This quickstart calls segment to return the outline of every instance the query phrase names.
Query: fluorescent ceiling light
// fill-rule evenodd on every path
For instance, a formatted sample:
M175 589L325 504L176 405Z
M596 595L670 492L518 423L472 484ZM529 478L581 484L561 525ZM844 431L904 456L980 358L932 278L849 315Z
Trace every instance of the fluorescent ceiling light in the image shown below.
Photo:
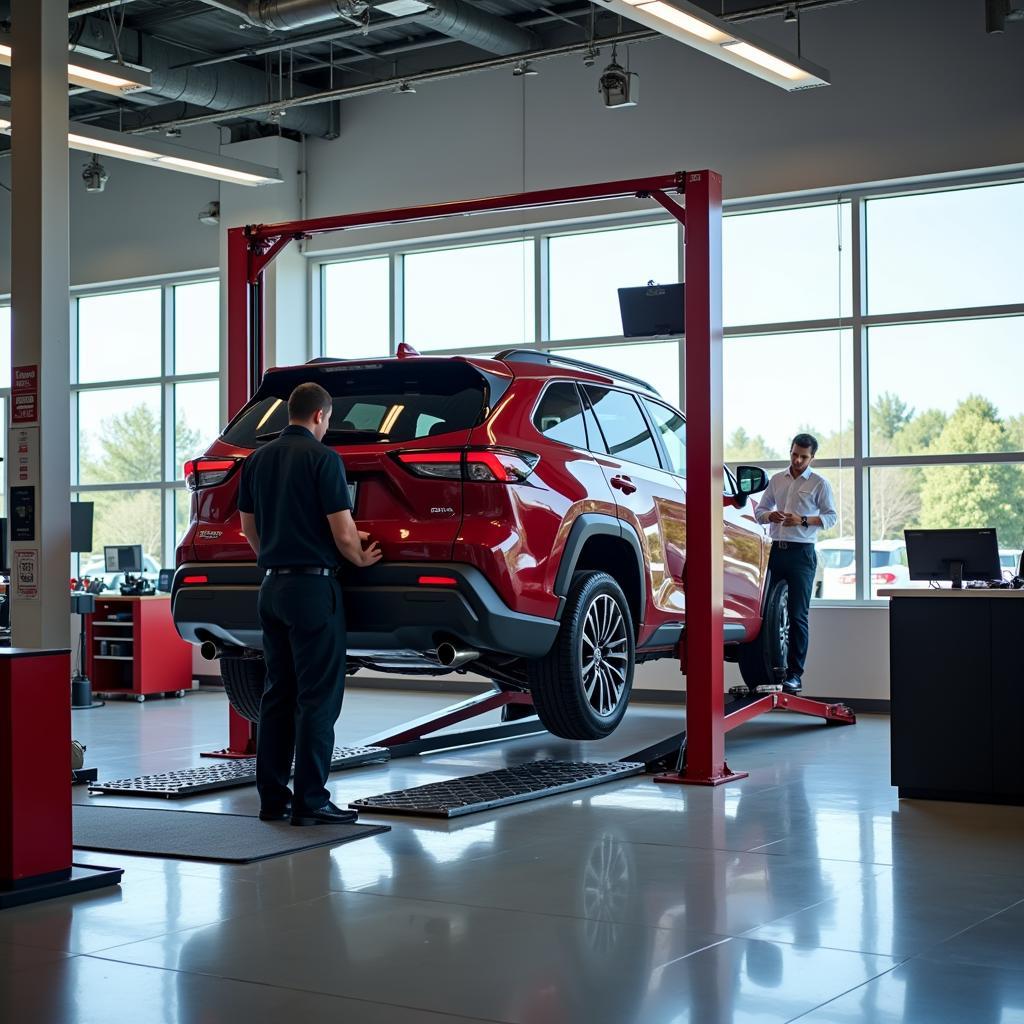
M284 180L278 170L234 158L192 149L145 136L132 136L85 124L70 122L68 134L69 149L92 153L99 153L112 157L168 170L182 172L249 187L280 183ZM0 132L12 133L9 107L0 107Z
M70 52L68 63L68 80L70 84L84 88L119 95L147 90L151 87L150 72L145 69L112 61L102 60L80 52ZM11 36L7 33L0 33L0 64L10 66L13 58Z
M755 38L748 33L712 15L691 0L600 0L603 6L636 22L789 91L795 91L829 85L828 71Z

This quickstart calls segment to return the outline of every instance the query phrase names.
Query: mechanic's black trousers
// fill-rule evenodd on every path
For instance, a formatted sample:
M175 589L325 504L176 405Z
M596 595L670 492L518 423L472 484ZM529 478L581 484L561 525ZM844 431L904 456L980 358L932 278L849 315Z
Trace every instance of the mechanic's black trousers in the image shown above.
M816 546L812 543L800 544L787 541L785 547L776 542L772 545L769 562L769 570L772 580L785 580L788 584L788 608L790 624L787 677L800 679L803 674L809 643L809 629L808 614L817 562Z
M329 798L326 783L334 748L334 726L341 710L344 688L346 632L341 586L334 577L296 574L266 576L261 585L258 604L267 668L267 681L261 704L257 736L257 786L263 807L280 808L289 798L288 782L293 755L295 762L293 813L319 809Z

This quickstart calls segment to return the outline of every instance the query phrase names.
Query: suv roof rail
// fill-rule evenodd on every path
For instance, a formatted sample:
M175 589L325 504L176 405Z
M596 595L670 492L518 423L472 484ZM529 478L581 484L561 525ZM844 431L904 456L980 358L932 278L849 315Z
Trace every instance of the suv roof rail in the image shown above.
M631 383L660 397L659 390L645 380L610 368L560 355L528 349L508 349L497 353L493 358L508 362L525 362L556 366L563 365L592 372Z

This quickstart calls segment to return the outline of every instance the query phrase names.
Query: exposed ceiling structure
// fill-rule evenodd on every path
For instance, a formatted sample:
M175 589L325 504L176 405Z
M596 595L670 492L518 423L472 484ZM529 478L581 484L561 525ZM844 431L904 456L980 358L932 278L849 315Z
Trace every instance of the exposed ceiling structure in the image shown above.
M282 0L70 0L69 43L82 53L116 58L151 70L152 88L123 98L83 91L71 95L71 120L129 132L157 131L174 135L180 127L209 122L229 127L234 138L281 132L331 138L339 133L339 100L496 67L508 67L511 74L531 74L550 56L575 55L587 66L610 59L612 44L626 45L654 38L657 33L582 0ZM700 0L706 11L738 24L771 18L789 23L792 51L797 51L798 18L811 20L820 9L857 0L802 0L798 3L757 0ZM0 21L10 5L0 3ZM691 57L681 46L682 60Z

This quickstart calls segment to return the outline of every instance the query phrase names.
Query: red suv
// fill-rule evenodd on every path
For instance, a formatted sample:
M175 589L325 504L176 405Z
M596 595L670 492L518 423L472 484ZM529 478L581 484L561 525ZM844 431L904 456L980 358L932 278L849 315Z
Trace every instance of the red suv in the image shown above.
M277 436L287 421L287 397L298 383L316 380L335 398L327 442L344 457L357 523L382 545L384 560L373 568L344 570L349 668L406 674L471 670L493 680L497 688L529 690L541 722L556 736L592 740L612 733L626 710L637 662L674 657L685 625L686 502L684 417L644 381L593 365L530 350L511 350L491 358L403 356L376 360L325 360L267 371L257 393L204 456L185 464L186 482L192 493L190 524L178 549L172 596L174 621L181 636L221 661L226 691L236 710L255 722L265 675L256 603L261 574L240 528L236 497L241 466L248 453ZM768 542L753 517L748 496L766 486L763 470L740 466L735 477L727 472L723 501L726 660L737 660L749 687L775 682L786 665L785 583L767 587Z

